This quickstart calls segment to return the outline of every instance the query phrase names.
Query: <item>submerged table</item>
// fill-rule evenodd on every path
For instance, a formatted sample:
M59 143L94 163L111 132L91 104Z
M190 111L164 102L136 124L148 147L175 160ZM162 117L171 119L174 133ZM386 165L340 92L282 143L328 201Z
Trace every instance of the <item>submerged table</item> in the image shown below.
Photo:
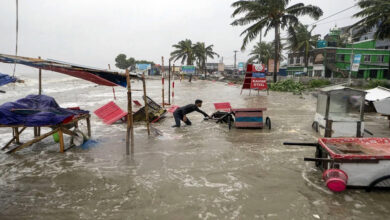
M36 126L14 125L0 125L0 127L4 127L11 128L13 133L12 138L5 146L1 147L1 150L8 149L12 142L19 145L5 152L8 153L12 153L22 149L40 141L58 132L60 149L62 153L65 151L64 140L63 135L65 134L71 136L78 136L77 134L69 129L73 127L78 127L78 122L81 120L86 120L88 133L88 138L92 137L91 136L90 114L83 114L76 117L68 122L55 125ZM34 138L31 140L24 143L20 143L20 136L24 130L29 127L34 128ZM40 132L40 128L44 128L42 127L52 128L52 131L46 133L41 135Z

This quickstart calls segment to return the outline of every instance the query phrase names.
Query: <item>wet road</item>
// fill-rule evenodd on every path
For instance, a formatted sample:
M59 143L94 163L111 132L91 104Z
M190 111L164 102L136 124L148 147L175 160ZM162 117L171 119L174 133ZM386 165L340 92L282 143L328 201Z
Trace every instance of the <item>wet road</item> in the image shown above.
M390 192L366 192L362 190L350 190L337 194L328 191L321 180L321 174L312 163L304 162L303 156L314 156L314 149L302 147L286 147L281 144L285 141L315 141L317 137L311 126L314 116L316 100L309 93L301 97L290 94L271 92L268 96L264 93L248 95L248 90L240 96L240 86L229 86L222 82L199 81L176 83L174 104L183 105L193 102L197 98L204 100L202 109L209 113L215 112L212 103L229 101L233 107L268 107L265 115L271 117L272 129L255 130L233 129L229 131L227 126L204 120L202 114L194 113L188 115L194 126L171 129L174 122L171 115L161 122L152 126L163 133L153 132L149 138L143 123L135 125L135 158L125 157L125 124L104 125L94 114L92 120L92 137L99 143L87 149L73 148L62 154L57 152L59 148L50 137L43 142L11 155L0 153L0 219L386 219L390 213ZM66 76L60 80L45 80L44 94L52 95L62 107L76 106L92 111L113 99L112 89L93 85ZM0 103L17 99L36 91L36 81L31 79L24 85L6 86L7 94L0 94ZM366 126L378 136L389 137L390 132L387 121L377 115L368 115ZM161 86L159 80L147 81L148 95L160 103ZM126 94L124 89L116 88L117 104L126 109ZM10 136L8 129L0 128L0 145L4 144ZM143 84L135 81L132 88L141 89ZM134 99L141 100L141 92L134 92ZM33 135L31 130L26 137Z

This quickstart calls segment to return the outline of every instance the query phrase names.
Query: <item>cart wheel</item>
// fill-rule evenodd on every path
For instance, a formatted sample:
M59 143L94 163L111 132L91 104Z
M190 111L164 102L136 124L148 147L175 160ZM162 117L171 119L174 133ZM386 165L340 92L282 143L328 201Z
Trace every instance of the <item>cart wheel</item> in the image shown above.
M314 121L312 124L312 128L318 133L319 127L318 122Z
M269 129L271 129L271 121L269 117L266 117L266 124L265 122L266 126L268 126Z
M379 178L375 180L370 184L366 190L368 192L372 191L375 188L384 188L389 189L390 187L390 175L386 175L388 176L384 176Z

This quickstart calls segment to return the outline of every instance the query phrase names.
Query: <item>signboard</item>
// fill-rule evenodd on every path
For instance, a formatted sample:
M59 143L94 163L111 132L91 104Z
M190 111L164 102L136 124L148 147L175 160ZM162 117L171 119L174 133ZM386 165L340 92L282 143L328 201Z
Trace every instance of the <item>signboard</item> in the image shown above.
M268 72L273 73L274 71L274 61L273 59L269 59L268 62ZM280 63L278 61L277 66L277 72L279 72Z
M182 71L185 73L190 74L194 74L195 72L195 66L182 66Z
M353 61L352 67L352 71L358 71L359 69L361 58L361 54L355 54Z
M223 63L218 63L218 70L219 72L223 72L225 67Z
M147 70L151 69L151 64L146 64L138 63L140 64L136 64L136 69L141 70Z
M317 40L317 48L325 48L327 46L327 42L323 40L319 40L318 42Z
M265 72L265 66L262 64L249 64L248 63L246 72Z
M245 63L243 62L239 62L238 65L238 70L240 71L244 71L244 67Z
M263 90L267 90L267 82L266 78L252 78L250 88L253 89Z
M253 73L252 76L254 78L265 78L265 76L266 78L265 73Z

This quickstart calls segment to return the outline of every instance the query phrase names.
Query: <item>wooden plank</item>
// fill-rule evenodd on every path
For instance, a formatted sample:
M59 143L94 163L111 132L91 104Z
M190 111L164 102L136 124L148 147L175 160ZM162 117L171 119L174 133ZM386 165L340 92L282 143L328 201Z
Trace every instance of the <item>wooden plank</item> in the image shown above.
M263 123L255 122L235 122L235 127L240 128L261 128L263 127Z
M1 148L1 150L3 150L9 146L15 139L16 138L14 135L13 137L6 145ZM20 131L19 134L21 134L26 128L27 127L23 127Z
M88 138L92 137L91 136L91 129L90 116L86 118L87 124Z
M59 140L60 148L60 152L63 153L64 151L64 143L63 132L62 128L59 128L58 130Z
M262 117L263 115L263 113L261 112L236 112L235 114L236 118L243 117Z
M6 152L7 153L12 153L16 151L20 150L33 144L40 141L45 138L55 133L60 129L58 128L53 130L52 131L42 135L36 138L21 145Z
M19 128L17 127L15 128L14 129L15 143L18 144L20 144L19 133Z
M145 117L147 128L148 135L150 135L150 128L149 115L148 106L149 108L147 101L146 87L146 83L144 73L142 76L143 87L144 97L145 108L144 106L145 113Z

